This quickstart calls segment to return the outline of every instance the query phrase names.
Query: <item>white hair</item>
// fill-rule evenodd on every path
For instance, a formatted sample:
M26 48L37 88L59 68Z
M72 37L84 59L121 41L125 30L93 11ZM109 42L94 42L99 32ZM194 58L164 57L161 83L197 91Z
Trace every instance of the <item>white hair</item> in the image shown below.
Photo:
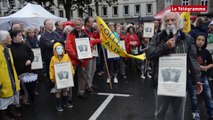
M179 30L183 28L183 24L184 22L182 18L180 18L180 16L178 12L172 12L169 10L165 12L162 18L161 31L166 30L166 25L165 16L170 13L174 13L176 15L177 25L177 30Z
M68 25L64 27L63 33L64 33L68 30L71 30L71 32L74 28L69 25Z
M15 24L12 26L12 30L17 30L19 26L20 27L22 26L20 24Z
M113 22L109 22L108 25L109 26L114 26L114 23Z
M83 20L81 18L77 18L73 21L75 22L79 21L83 24L84 24Z
M4 41L6 41L8 36L10 35L8 31L4 31L0 30L0 43L4 43Z

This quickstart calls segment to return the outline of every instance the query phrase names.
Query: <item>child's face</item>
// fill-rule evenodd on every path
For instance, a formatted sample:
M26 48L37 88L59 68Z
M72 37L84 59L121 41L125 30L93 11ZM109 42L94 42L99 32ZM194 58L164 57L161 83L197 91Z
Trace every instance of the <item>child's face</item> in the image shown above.
M205 37L203 36L198 36L196 40L196 45L198 48L202 48L205 43Z
M56 52L58 55L62 55L64 51L63 46L57 46L56 48Z

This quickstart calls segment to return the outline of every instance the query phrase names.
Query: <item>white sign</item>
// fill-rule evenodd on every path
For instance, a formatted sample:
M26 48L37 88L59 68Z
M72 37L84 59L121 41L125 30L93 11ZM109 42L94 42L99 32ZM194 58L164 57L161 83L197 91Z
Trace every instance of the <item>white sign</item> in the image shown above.
M93 48L92 54L94 57L98 57L98 48L96 44Z
M43 69L43 65L42 61L41 52L40 48L36 48L32 49L32 50L34 54L34 59L32 63L31 68L33 70L39 69Z
M144 23L143 37L152 38L154 34L154 23Z
M126 50L125 41L123 40L119 42L122 46L122 48L125 52Z
M115 53L111 52L108 50L107 51L107 57L110 58L116 58L120 56L116 54Z
M90 45L89 38L76 38L75 40L76 46L78 57L78 59L83 59L92 58L92 54Z
M72 87L74 86L72 71L71 63L69 62L60 62L62 63L58 63L54 64L55 76L56 81L56 85L57 89L60 89Z
M169 96L185 97L186 95L186 85L187 75L186 67L187 69L186 60L187 62L186 54L170 54L172 55L160 57L159 59L159 63L158 82L158 88L157 93L158 95Z

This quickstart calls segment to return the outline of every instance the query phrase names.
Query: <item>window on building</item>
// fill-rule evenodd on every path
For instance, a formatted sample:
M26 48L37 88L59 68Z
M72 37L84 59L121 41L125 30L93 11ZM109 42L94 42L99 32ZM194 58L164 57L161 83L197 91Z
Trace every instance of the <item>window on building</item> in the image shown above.
M146 9L146 14L151 14L152 12L152 4L148 4L146 5L147 11Z
M73 18L73 11L71 9L70 14L70 18Z
M64 14L63 10L59 10L59 15L60 17L64 17Z
M3 0L2 3L3 1L3 7L7 7L7 0Z
M53 14L54 14L54 11L50 10L49 12Z
M114 6L113 9L113 16L118 16L118 6Z
M89 16L93 16L93 9L92 8L88 8L88 14Z
M8 14L8 12L4 12L4 15L2 16L7 16Z
M126 5L124 7L124 15L129 15L129 7L130 6Z
M107 8L108 7L104 6L102 8L102 16L107 16Z
M189 5L189 0L183 0L182 3L182 5L186 6Z
M83 10L82 9L78 9L78 17L82 18L83 16Z
M167 7L173 4L173 0L165 0L165 7Z
M135 15L139 15L140 13L140 5L135 5Z
M62 5L62 0L58 0L58 7L61 3Z
M201 0L201 5L204 6L208 6L208 0Z

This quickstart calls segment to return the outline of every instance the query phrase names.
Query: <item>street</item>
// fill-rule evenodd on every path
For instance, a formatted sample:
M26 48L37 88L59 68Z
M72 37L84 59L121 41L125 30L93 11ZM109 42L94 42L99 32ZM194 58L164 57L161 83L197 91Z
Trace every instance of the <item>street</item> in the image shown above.
M127 71L127 79L123 79L119 78L119 84L113 84L113 90L111 90L109 84L106 83L106 76L99 76L97 74L94 78L94 82L98 88L95 93L91 93L87 99L83 99L76 96L76 86L73 90L73 108L65 108L63 112L58 112L56 109L56 102L54 94L50 94L48 88L48 83L46 79L40 75L39 84L39 96L37 96L35 102L29 106L22 108L23 112L23 116L19 120L89 120L93 120L97 117L97 120L154 120L154 108L155 104L154 95L154 90L151 88L149 79L144 80L140 78L140 72L135 72ZM189 100L187 98L187 102L185 112L185 120L191 120L191 113ZM207 120L208 116L207 116L205 107L204 106L204 102L200 102L201 110L201 120ZM167 116L167 120L172 120L171 114ZM168 111L171 112L171 110Z

